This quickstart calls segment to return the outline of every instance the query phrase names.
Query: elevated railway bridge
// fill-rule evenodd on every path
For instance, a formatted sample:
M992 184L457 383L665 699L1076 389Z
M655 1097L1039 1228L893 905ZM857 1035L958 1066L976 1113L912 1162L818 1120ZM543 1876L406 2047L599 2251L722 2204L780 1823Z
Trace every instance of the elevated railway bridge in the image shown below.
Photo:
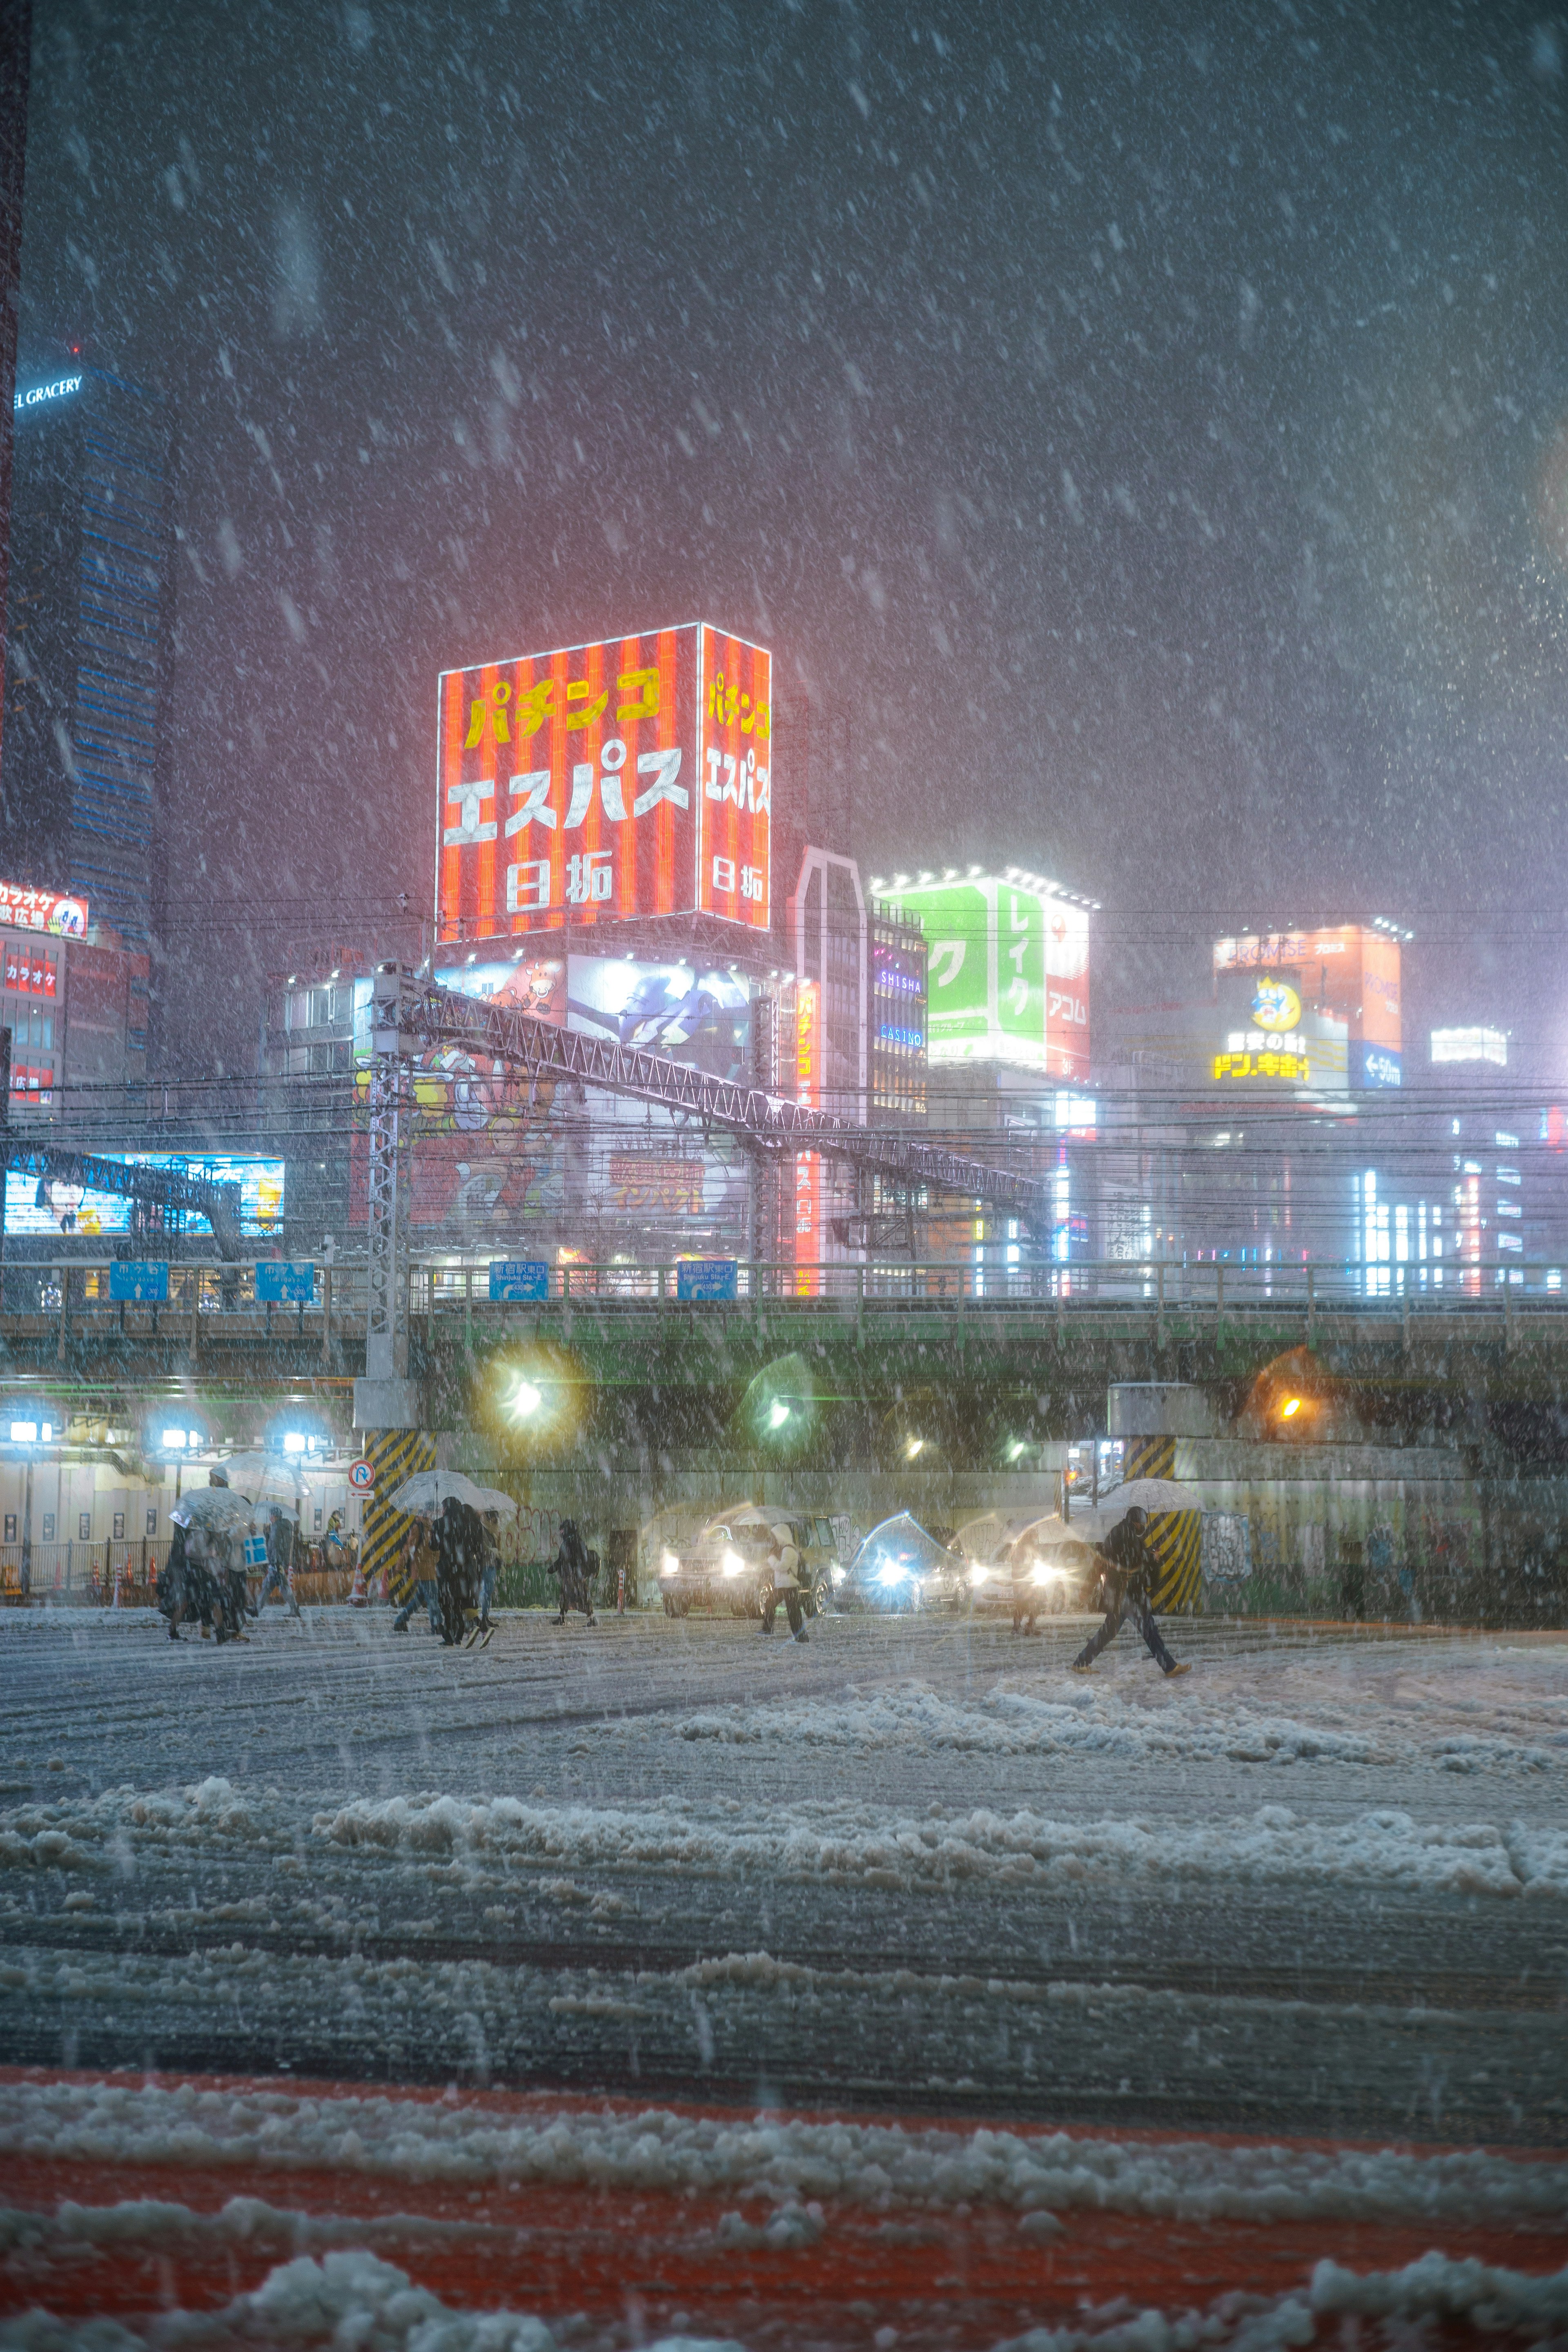
M110 1301L105 1265L13 1268L0 1298L0 1381L79 1395L201 1393L239 1402L310 1391L340 1428L461 1427L487 1414L495 1381L529 1360L552 1368L587 1404L571 1419L574 1444L597 1426L605 1441L656 1446L679 1432L722 1433L752 1383L790 1360L806 1367L830 1424L836 1401L858 1427L910 1389L954 1401L950 1421L973 1448L995 1417L1016 1422L1022 1399L1039 1429L1076 1436L1096 1426L1109 1382L1171 1378L1224 1390L1233 1402L1267 1365L1305 1349L1324 1376L1385 1401L1379 1412L1418 1426L1471 1417L1489 1401L1554 1414L1568 1374L1568 1301L1540 1286L1545 1269L1445 1268L1446 1287L1380 1266L1037 1263L999 1272L946 1265L740 1265L734 1301L683 1304L672 1267L568 1265L551 1269L548 1297L532 1305L491 1303L487 1267L410 1260L406 1199L413 1057L432 1045L450 1044L520 1073L633 1097L736 1136L763 1159L811 1150L1002 1211L1044 1234L1052 1214L1044 1180L891 1129L869 1128L500 1005L421 983L403 967L384 966L372 982L369 1244L361 1261L321 1268L310 1303L284 1307L258 1303L254 1265L239 1256L231 1202L177 1172L96 1160L9 1141L12 1165L65 1161L176 1218L195 1208L211 1220L225 1264L172 1263L168 1301L151 1307ZM548 1448L548 1432L517 1426L515 1442Z

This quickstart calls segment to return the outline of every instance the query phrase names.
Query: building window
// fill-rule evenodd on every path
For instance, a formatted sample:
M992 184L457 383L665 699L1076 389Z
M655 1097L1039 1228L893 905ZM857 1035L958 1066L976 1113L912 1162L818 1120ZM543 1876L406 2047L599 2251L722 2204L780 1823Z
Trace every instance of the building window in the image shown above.
M84 1543L91 1541L91 1519L89 1512L81 1512L79 1516L79 1539Z
M56 1516L52 1513L45 1513L42 1517L42 1540L47 1543L54 1541L56 1533Z
M125 1515L122 1510L112 1515L112 1531L111 1541L123 1541L125 1535Z
M150 1538L155 1537L157 1532L157 1512L156 1506L147 1508L146 1515L145 1533Z
M5 1513L4 1517L4 1540L7 1545L16 1542L16 1517L15 1513Z

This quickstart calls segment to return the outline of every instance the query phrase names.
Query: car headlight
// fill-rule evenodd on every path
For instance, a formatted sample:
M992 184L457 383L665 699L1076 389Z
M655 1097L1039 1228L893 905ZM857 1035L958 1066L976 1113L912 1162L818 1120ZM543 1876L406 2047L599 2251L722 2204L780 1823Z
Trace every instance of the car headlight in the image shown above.
M881 1568L878 1575L878 1581L885 1588L890 1588L900 1582L908 1571L898 1562L889 1562Z
M831 1582L836 1589L842 1584L847 1573L847 1569L837 1562L832 1565L830 1572Z
M1031 1580L1036 1587L1044 1587L1055 1580L1056 1572L1043 1563L1037 1562L1033 1568Z
M672 1577L679 1572L680 1565L679 1558L673 1551L666 1550L661 1559L660 1574L664 1577Z
M970 1580L973 1586L977 1587L986 1581L989 1575L989 1569L984 1565L976 1564L970 1570Z
M740 1554L732 1550L728 1550L722 1555L721 1565L722 1574L727 1579L732 1579L741 1575L743 1571L745 1563Z

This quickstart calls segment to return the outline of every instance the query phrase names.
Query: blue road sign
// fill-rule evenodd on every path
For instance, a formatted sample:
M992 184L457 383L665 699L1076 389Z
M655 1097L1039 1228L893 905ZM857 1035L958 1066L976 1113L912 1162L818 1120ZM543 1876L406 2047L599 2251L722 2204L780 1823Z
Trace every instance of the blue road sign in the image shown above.
M124 1261L111 1264L110 1271L110 1297L112 1302L163 1302L168 1299L168 1262Z
M738 1297L738 1261L708 1259L681 1261L677 1267L677 1297L682 1301L735 1301Z
M549 1265L545 1260L502 1261L494 1260L489 1265L489 1296L492 1302L542 1302L549 1299Z
M312 1303L315 1293L315 1266L313 1262L275 1261L258 1261L256 1267L256 1298L260 1304Z

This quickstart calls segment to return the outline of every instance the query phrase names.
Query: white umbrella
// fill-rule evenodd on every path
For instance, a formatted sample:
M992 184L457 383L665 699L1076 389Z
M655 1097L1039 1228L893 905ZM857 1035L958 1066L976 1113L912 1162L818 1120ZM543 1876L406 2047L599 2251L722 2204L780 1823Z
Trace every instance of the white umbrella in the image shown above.
M1199 1496L1175 1480L1155 1477L1140 1477L1130 1481L1101 1499L1100 1508L1119 1520L1131 1507L1141 1507L1150 1513L1202 1512L1205 1507Z
M231 1488L255 1503L274 1504L292 1507L302 1491L303 1480L292 1467L259 1453L235 1455L220 1466Z
M174 1523L188 1527L195 1526L223 1532L250 1528L255 1516L255 1507L247 1497L227 1488L212 1486L185 1491L171 1517Z
M446 1500L451 1496L481 1513L493 1511L507 1518L515 1517L517 1507L513 1499L500 1490L482 1486L460 1473L437 1469L411 1474L387 1499L390 1508L406 1514L433 1515L439 1512Z
M1029 1522L1016 1538L1013 1549L1016 1557L1031 1542L1037 1550L1052 1550L1072 1543L1091 1547L1100 1540L1115 1522L1115 1514L1088 1507L1082 1513L1075 1511L1070 1521L1064 1521L1058 1513L1052 1512Z

